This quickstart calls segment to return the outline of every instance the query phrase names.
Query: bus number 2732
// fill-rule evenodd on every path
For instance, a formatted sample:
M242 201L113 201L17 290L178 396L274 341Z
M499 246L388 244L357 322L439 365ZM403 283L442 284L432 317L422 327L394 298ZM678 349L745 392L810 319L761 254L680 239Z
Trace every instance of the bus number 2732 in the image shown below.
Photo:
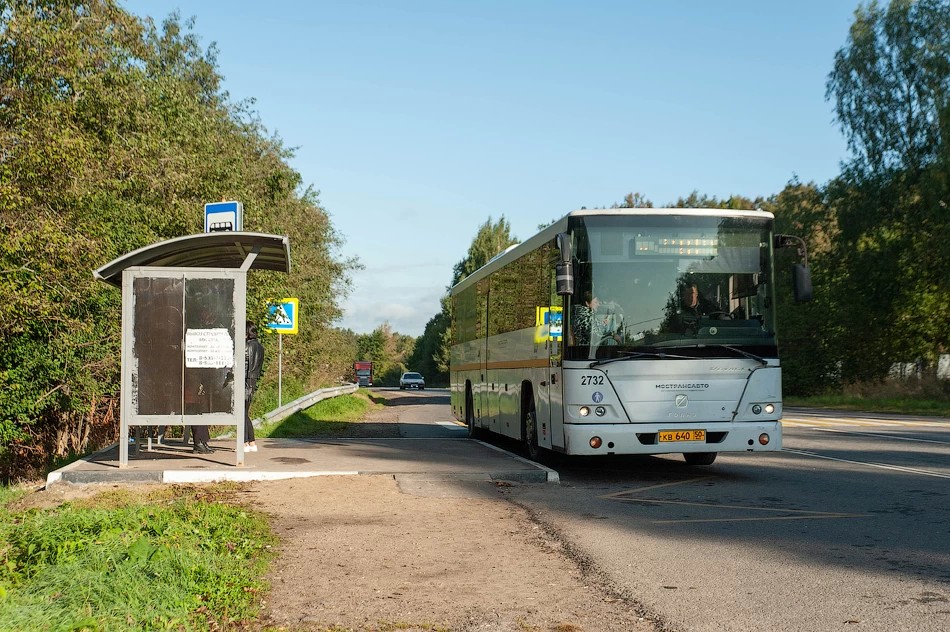
M600 375L582 375L581 378L581 386L594 385L604 385L604 376Z

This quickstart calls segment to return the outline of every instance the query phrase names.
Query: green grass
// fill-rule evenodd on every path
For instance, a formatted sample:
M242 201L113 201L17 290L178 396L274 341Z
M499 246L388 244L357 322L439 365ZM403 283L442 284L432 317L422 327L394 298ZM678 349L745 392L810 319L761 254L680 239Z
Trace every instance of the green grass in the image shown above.
M0 519L4 519L7 505L30 492L26 487L17 485L9 486L3 485L5 486L0 486Z
M287 404L311 392L314 389L305 389L304 384L298 380L291 378L283 378L279 394L276 384L268 384L261 387L254 396L251 408L252 418L259 417L268 412L276 409L281 405Z
M255 436L260 437L286 438L320 436L344 436L351 422L360 420L372 405L364 394L348 394L327 399L319 402L307 409L296 413L278 422L264 424L255 430Z
M856 411L911 414L950 417L950 380L937 379L934 375L922 378L896 379L853 383L843 386L840 391L809 397L786 397L783 402L787 406L800 406L830 408Z
M93 630L105 632L131 630L206 630L253 619L257 615L260 598L267 587L262 579L275 541L264 516L237 505L239 488L231 483L206 487L168 487L145 496L140 491L116 490L50 509L16 509L17 492L2 491L0 514L0 630Z
M826 395L811 397L787 397L783 399L784 406L829 408L854 411L909 414L950 417L950 401L934 400L900 397L882 397L878 398L853 395Z

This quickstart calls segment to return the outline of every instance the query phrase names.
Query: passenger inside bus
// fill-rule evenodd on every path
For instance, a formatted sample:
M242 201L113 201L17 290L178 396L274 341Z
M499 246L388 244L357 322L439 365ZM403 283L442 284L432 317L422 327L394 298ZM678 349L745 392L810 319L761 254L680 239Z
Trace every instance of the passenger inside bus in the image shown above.
M581 346L587 346L591 344L592 335L596 337L602 329L602 323L599 327L595 315L599 305L599 299L595 296L589 290L584 293L584 300L583 304L574 306L571 320L571 330L573 338L573 344Z
M622 322L622 315L618 314L619 308L612 302L610 311L603 309L600 300L590 291L584 291L584 303L574 307L571 323L574 345L584 346L606 344L619 344L622 340L619 330Z

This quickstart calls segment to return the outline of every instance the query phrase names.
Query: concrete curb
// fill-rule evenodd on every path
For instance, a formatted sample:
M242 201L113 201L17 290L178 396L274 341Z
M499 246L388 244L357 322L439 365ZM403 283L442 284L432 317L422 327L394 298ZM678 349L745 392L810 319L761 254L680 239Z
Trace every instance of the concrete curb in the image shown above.
M64 480L69 475L71 471L81 466L88 459L105 453L117 447L118 443L116 442L93 453L77 459L71 463L54 471L48 473L46 480L46 488Z
M532 471L518 470L475 473L471 472L455 474L447 473L430 473L362 471L301 471L297 472L257 471L225 471L221 470L199 471L177 470L155 471L74 471L62 472L53 480L47 479L47 487L60 484L141 483L209 483L229 481L240 482L268 481L327 476L356 476L360 475L377 476L391 476L398 480L437 481L504 481L526 483L559 483L557 472L545 468Z
M510 453L496 446L486 443L482 441L476 440L479 443L487 447L507 455L511 458L536 468L542 471L546 474L545 482L560 484L558 472L541 464Z

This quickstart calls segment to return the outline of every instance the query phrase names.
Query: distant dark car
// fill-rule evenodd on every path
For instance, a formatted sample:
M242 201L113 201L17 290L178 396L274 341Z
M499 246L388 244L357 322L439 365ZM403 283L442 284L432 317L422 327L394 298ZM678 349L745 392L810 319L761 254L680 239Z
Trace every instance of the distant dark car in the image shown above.
M406 372L402 374L399 382L401 390L412 389L425 390L425 381L422 375L416 372Z

